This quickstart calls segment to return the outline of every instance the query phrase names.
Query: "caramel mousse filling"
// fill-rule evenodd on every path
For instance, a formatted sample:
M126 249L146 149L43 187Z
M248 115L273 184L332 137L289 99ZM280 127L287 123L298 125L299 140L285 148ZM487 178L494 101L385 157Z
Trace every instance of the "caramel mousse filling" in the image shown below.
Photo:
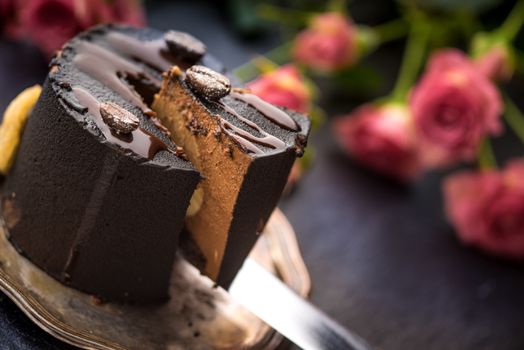
M223 135L218 119L210 115L203 106L194 103L193 98L178 84L171 84L170 79L166 79L160 94L162 98L157 97L152 107L162 122L170 131L174 142L182 146L188 158L202 174L204 178L200 183L192 198L186 219L186 225L207 261L205 272L210 278L217 280L220 268L223 259L233 214L238 195L248 168L251 162L251 157L240 150L234 142Z

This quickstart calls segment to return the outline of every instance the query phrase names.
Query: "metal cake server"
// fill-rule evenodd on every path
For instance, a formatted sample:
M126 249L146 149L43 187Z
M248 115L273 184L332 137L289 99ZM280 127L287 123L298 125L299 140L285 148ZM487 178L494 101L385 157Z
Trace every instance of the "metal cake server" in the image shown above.
M239 272L229 290L234 299L284 336L300 347L306 350L370 350L369 346L359 337L353 334L337 323L311 304L299 296L286 286L282 282L252 259L248 258Z

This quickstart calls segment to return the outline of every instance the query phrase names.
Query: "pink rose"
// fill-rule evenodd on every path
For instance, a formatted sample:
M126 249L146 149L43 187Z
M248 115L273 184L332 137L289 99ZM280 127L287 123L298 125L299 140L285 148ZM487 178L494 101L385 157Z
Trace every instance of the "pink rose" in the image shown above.
M49 57L68 40L79 32L99 23L124 23L139 26L144 24L144 14L139 2L135 0L32 0L20 4L18 26L12 31L19 36L27 36Z
M34 0L28 2L21 8L20 17L21 26L30 38L47 56L51 56L55 50L61 47L68 39L72 37L81 30L80 24L75 16L75 10L74 1L70 0Z
M500 45L498 45L493 47L487 52L475 60L475 65L480 72L493 81L506 81L510 79L513 74L514 66L511 55L508 48Z
M394 103L379 105L364 105L349 115L336 121L333 126L335 135L341 145L359 161L373 169L392 176L402 180L410 179L416 176L420 169L417 158L415 132L412 117L406 105Z
M140 1L136 0L75 0L75 13L78 20L84 29L98 23L123 23L136 26L143 26L145 23L145 18L143 10L141 6Z
M410 103L422 149L421 156L425 165L431 167L447 165L458 160L470 160L474 158L480 142L487 134L498 134L501 130L500 115L502 111L502 104L500 95L494 84L479 71L474 65L462 52L452 49L448 49L433 54L430 60L426 71L418 84L414 87L410 97Z
M522 181L524 177L524 160L519 160L509 164L503 171L465 172L448 177L443 184L446 214L456 229L459 237L466 244L476 246L488 252L498 255L516 259L524 259L524 185Z
M302 77L297 68L292 65L286 65L274 71L263 74L257 79L247 84L247 87L255 94L266 101L279 106L286 107L299 112L306 113L309 111L311 102L311 94Z
M294 59L298 62L306 65L316 70L329 72L343 68L354 63L357 57L357 30L350 20L341 14L332 12L334 13L326 13L315 17L309 27L297 35L294 45L293 52Z

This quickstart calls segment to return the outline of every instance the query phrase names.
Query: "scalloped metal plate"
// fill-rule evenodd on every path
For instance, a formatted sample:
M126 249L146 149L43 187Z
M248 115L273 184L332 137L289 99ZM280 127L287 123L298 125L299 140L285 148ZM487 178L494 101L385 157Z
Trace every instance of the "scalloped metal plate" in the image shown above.
M282 340L281 336L249 312L234 302L224 290L213 287L213 281L200 275L198 271L179 256L175 263L170 292L171 299L168 303L158 306L138 306L111 304L101 304L88 295L64 286L46 274L18 253L7 240L7 232L2 222L0 229L0 289L37 325L52 335L68 343L86 349L104 349L109 350L136 349L274 349ZM273 273L277 273L282 280L303 297L307 297L311 288L310 278L299 251L293 229L283 214L277 209L270 219L262 236L250 255Z

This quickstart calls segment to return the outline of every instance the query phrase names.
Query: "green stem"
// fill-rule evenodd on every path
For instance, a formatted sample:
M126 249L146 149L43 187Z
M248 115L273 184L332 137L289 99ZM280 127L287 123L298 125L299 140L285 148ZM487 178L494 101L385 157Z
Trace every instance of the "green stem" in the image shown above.
M399 74L395 86L391 95L393 99L399 101L404 100L409 90L415 81L422 64L427 45L430 35L430 26L424 23L419 20L415 19L408 37L404 54Z
M290 58L290 53L293 46L293 41L289 41L269 51L264 55L265 57L278 65L281 65L286 63L289 62Z
M346 13L347 9L347 0L333 0L329 1L326 7L326 11L335 12Z
M516 36L524 23L524 0L519 0L510 13L498 31L499 33L509 41L513 41Z
M497 168L497 163L491 144L490 139L486 137L482 142L479 148L478 155L478 163L481 170L487 170Z
M277 66L287 63L290 59L290 53L293 43L291 42L287 42L267 52L264 56L267 60L273 63ZM257 58L255 58L238 67L233 71L234 75L238 77L242 82L247 82L257 77L261 72L257 64Z
M309 12L292 9L284 8L277 6L263 3L258 5L256 11L259 17L267 21L276 22L280 24L286 25L290 26L301 27L305 25L315 16L320 14L315 12Z
M399 19L378 25L372 28L372 29L376 34L378 38L378 43L380 44L396 40L403 37L407 35L408 29L407 24L404 19Z
M505 119L508 124L518 137L524 144L524 115L510 98L507 95L505 99L506 103L506 110L504 114Z

